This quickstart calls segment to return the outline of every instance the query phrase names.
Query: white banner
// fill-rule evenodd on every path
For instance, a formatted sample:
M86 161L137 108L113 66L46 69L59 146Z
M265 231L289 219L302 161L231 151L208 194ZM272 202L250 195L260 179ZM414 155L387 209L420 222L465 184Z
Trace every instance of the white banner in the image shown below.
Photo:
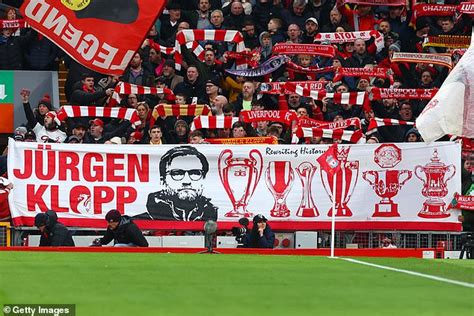
M10 206L15 226L32 225L35 214L51 209L57 211L61 222L71 226L91 227L104 226L104 215L113 208L135 218L141 227L162 228L163 221L174 221L174 228L183 223L193 222L202 228L202 220L217 219L223 229L226 223L234 225L239 218L263 214L278 228L325 229L329 227L333 197L336 199L337 229L457 230L461 228L456 212L446 210L455 192L461 192L460 144L443 142L430 144L420 143L340 145L337 154L343 168L335 175L337 190L332 192L332 179L315 160L328 149L328 145L239 145L235 146L213 145L183 146L159 145L40 144L15 142L9 139L8 173L14 187L10 194Z

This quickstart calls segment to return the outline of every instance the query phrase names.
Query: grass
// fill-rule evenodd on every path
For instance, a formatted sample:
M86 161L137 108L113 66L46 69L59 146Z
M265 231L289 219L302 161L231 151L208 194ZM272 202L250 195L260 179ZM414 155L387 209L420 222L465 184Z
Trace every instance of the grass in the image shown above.
M26 304L30 303L55 304L76 304L76 315L253 315L377 315L443 315L470 316L474 315L473 289L329 258L304 256L214 255L116 253L54 253L32 252L0 252L0 304ZM474 261L368 258L358 259L366 261L472 283L474 270Z

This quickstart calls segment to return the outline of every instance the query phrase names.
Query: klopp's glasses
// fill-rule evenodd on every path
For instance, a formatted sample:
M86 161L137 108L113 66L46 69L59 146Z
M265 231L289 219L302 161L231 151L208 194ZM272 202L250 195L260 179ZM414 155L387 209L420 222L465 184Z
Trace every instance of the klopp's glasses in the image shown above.
M185 174L188 173L189 178L194 181L197 181L203 178L204 173L203 170L197 169L186 170L178 169L173 169L168 172L172 179L176 181L180 181L184 179Z

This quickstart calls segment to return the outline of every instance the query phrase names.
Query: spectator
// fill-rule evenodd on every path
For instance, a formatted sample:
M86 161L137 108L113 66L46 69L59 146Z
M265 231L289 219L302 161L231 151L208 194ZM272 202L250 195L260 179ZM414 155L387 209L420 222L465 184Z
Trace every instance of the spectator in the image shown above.
M114 243L114 247L148 247L148 243L147 241L138 227L129 216L123 215L117 210L109 210L104 219L107 221L107 230L104 236L93 241L93 246L99 246L106 245L113 241Z
M136 52L130 62L130 66L126 69L122 76L122 80L129 83L138 85L147 86L152 86L154 82L154 74L147 69L142 66L143 60L141 56L141 52Z
M151 127L148 132L150 141L148 142L152 145L161 145L165 143L161 127L157 125L155 125Z
M105 91L102 87L94 85L95 81L94 76L89 73L84 73L82 76L81 81L76 83L74 86L74 91L72 92L70 102L72 104L84 106L97 105L102 105L106 97L110 97L113 92L113 87L108 87Z
M26 49L27 45L31 39L31 31L23 35L19 36L14 36L14 29L5 28L1 30L0 39L0 69L5 70L23 70L25 65L24 60L24 53Z
M375 64L375 61L373 57L367 53L365 40L361 39L357 39L354 43L354 51L352 55L346 62L347 66L349 67L358 68L362 68L369 64Z
M169 89L174 90L178 84L184 81L183 77L176 74L175 71L175 64L174 60L171 59L167 59L163 65L162 74L164 77L164 83Z
M307 2L306 0L294 0L292 6L291 4L291 9L287 10L283 10L282 14L283 20L288 24L286 25L292 24L296 24L301 28L305 27L304 26L306 21L311 17L311 13L310 12L306 10L306 6Z
M301 37L302 33L299 26L296 24L291 24L288 26L287 37L287 42L297 44L301 43L302 41Z
M187 70L186 75L184 81L177 84L174 90L174 94L182 93L186 94L189 98L196 98L199 100L205 100L206 97L204 85L197 67L193 65L190 65ZM187 103L192 103L188 101Z
M43 120L44 124L41 125L31 109L29 101L29 94L22 90L21 94L23 105L24 110L28 123L28 127L33 130L36 136L36 142L65 142L67 135L62 131L58 128L61 123L57 117L56 112L50 111L46 113Z
M58 222L58 218L56 212L52 210L49 210L45 213L38 213L35 217L34 225L40 230L41 234L39 246L42 247L46 247L51 246L55 247L64 246L75 246L74 242L72 238L72 234L62 223Z
M273 248L275 239L275 236L271 228L267 223L267 219L263 215L259 214L253 218L253 226L251 230L246 234L243 240L243 248Z
M84 143L88 143L103 144L107 141L116 136L120 136L120 135L124 134L130 125L129 121L125 121L120 124L118 128L114 128L112 131L105 133L104 130L104 123L101 119L97 118L90 121L90 126L89 130L85 135L83 141Z
M318 32L319 26L317 19L313 17L310 17L305 21L304 26L304 32L302 36L302 43L309 44L313 44L314 40L315 37Z
M252 101L254 100L255 96L255 87L254 83L250 81L246 81L243 85L242 93L233 104L233 110L236 116L238 116L239 115L241 110L250 110L251 108Z

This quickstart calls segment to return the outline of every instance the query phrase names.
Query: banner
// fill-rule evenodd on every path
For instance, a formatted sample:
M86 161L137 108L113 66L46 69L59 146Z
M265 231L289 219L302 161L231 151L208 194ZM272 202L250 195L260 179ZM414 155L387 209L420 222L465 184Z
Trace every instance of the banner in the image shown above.
M377 6L401 6L405 7L406 5L406 0L343 0L343 3L348 4L368 5Z
M257 92L265 94L290 94L291 92L284 89L284 85L288 82L264 82L259 85ZM326 85L330 83L327 81L293 81L290 83L301 86L304 88L312 90L326 90Z
M256 122L263 121L276 121L284 124L290 126L297 118L297 113L293 110L263 110L259 111L249 110L244 110L240 112L240 118L246 123Z
M278 144L278 140L277 138L273 136L267 136L269 137L264 136L266 137L253 137L231 138L207 138L203 140L208 143L212 144L235 145L239 145L262 144Z
M319 33L315 35L314 41L321 42L328 42L332 44L340 44L348 42L354 42L358 39L362 39L367 41L374 37L374 43L377 49L377 53L381 51L384 47L384 38L381 33L375 30L369 31L345 32L323 33Z
M28 24L25 20L21 19L17 19L15 20L0 20L0 29L11 28L25 28L30 26Z
M422 46L425 47L433 47L452 48L456 48L461 49L470 47L471 36L449 35L441 35L439 36L427 36L424 40Z
M447 142L407 144L339 145L336 156L341 163L341 169L335 173L336 192L332 191L332 177L321 169L317 159L328 149L329 145L194 145L159 145L42 144L19 142L9 139L8 173L13 185L9 200L14 226L32 226L35 214L51 209L58 213L59 221L70 226L103 226L105 214L112 208L136 219L139 226L160 228L160 220L183 222L213 220L236 223L239 218L262 214L272 222L287 222L289 227L303 221L309 229L328 228L333 197L336 201L336 228L341 229L460 230L456 211L446 211L453 194L461 190L460 144Z
M300 117L297 121L298 126L303 127L314 127L333 130L338 129L347 129L345 128L353 127L357 129L361 129L361 122L359 118L355 117L343 120L333 121L332 122L320 121L306 117Z
M391 69L382 67L376 67L374 68L338 68L335 73L333 80L335 82L341 81L345 77L360 77L364 76L367 77L387 78L390 80L390 84L394 84L394 80L392 75L393 71Z
M288 56L282 55L272 57L260 65L259 67L250 69L246 69L238 70L240 69L233 70L229 69L225 69L225 71L231 74L239 76L250 77L257 77L266 75L271 73L278 69L283 65L290 60Z
M327 57L332 58L334 57L336 52L334 47L329 45L309 44L300 44L278 43L272 47L272 52L275 54L298 55L297 54L315 55Z
M391 59L392 62L398 62L419 63L434 64L446 67L450 69L453 67L452 63L451 54L441 54L419 53L412 53L398 52L394 52Z
M380 100L390 98L394 98L403 100L408 99L430 100L437 93L438 89L435 88L431 89L402 89L380 88L376 88L374 87L370 89L369 98L372 100Z
M164 4L164 0L121 0L110 2L106 0L73 1L33 0L26 0L20 9L22 15L35 30L47 37L77 61L88 68L103 74L116 75L121 75L129 63L136 51L141 45L151 26L160 14ZM128 33L125 37L123 32Z

